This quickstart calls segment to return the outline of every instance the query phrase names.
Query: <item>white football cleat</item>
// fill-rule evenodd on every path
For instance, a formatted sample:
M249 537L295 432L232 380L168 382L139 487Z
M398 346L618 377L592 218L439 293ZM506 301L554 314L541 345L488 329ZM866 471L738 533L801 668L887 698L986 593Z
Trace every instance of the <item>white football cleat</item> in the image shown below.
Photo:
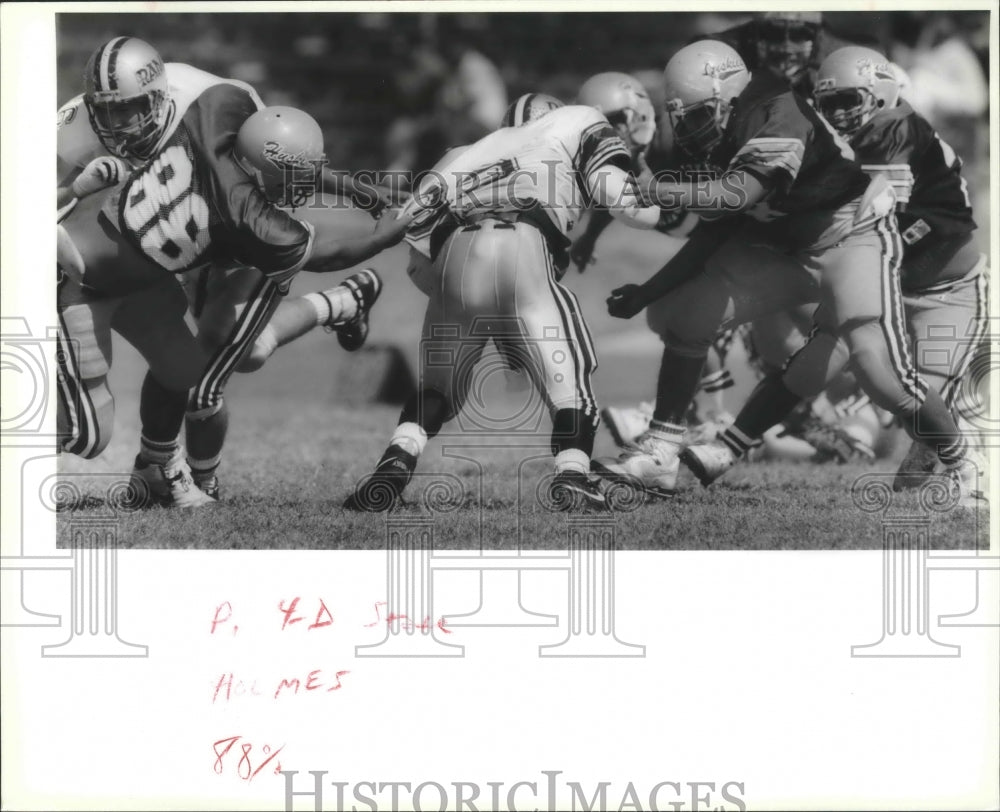
M138 494L166 507L198 507L216 503L215 499L200 490L194 481L182 449L168 464L161 465L136 458L132 474L133 480L138 480L133 486Z
M679 467L679 444L666 440L647 432L637 439L635 447L624 451L617 459L608 457L593 459L592 470L602 477L611 481L619 481L640 487L646 492L657 496L668 497L674 495Z
M717 441L716 442L693 445L687 447L681 452L679 459L695 476L703 486L707 487L736 464L738 458L730 448L724 443Z
M637 407L606 407L601 410L601 416L602 420L608 428L616 444L622 448L634 448L638 440L646 431L649 427L654 408L652 403L644 402Z
M685 444L698 444L711 442L717 439L719 435L735 422L735 417L729 413L724 411L709 417L703 422L690 427L685 436Z

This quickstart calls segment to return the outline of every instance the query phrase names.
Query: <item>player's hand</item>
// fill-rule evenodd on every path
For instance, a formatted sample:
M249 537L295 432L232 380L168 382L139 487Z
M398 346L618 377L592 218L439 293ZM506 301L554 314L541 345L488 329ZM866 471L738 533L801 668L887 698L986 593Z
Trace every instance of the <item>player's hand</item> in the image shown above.
M412 213L403 213L397 209L385 209L376 222L374 233L380 237L387 246L396 244L401 241L414 218Z
M72 192L78 198L82 198L108 187L115 186L123 180L128 173L128 167L121 159L111 156L102 156L93 160L84 168L71 185Z
M362 208L374 218L379 219L386 210L395 207L400 207L411 197L410 193L401 189L383 185L366 186L363 192L357 190L352 197L352 201L357 208Z
M586 270L587 266L596 263L596 255L594 252L596 241L594 237L584 231L572 244L569 251L569 257L576 267L578 272L582 273Z
M648 303L642 286L633 284L627 284L612 291L606 301L609 315L617 318L630 319L644 309Z

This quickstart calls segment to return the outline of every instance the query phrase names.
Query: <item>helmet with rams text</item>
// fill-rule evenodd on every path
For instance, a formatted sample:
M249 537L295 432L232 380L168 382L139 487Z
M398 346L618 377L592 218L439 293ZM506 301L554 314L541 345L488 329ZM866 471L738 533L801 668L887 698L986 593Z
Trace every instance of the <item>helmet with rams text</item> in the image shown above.
M86 66L84 76L84 100L93 129L106 149L114 155L132 161L144 162L152 158L169 123L169 89L163 61L159 53L145 41L132 37L121 36L108 41L92 54Z
M891 109L897 105L900 97L900 77L893 64L883 55L872 49L856 46L848 46L834 51L824 61L818 71L814 96L817 109L842 134L852 136L880 109Z
M320 173L325 162L323 133L318 123L308 114L296 108L280 106L262 108L248 118L238 131L234 148L234 156L238 164L254 179L267 199L277 205L294 207L302 204L317 191Z
M675 143L692 158L698 160L706 158L721 140L734 101L746 87L750 80L750 74L744 62L735 49L717 40L702 40L686 46L678 51L668 62L664 71L665 106L669 116Z
M613 124L624 123L633 142L640 146L646 146L652 141L656 128L656 114L648 93L640 81L634 77L624 73L614 72L605 72L590 77L581 87L578 93L577 104L595 107Z

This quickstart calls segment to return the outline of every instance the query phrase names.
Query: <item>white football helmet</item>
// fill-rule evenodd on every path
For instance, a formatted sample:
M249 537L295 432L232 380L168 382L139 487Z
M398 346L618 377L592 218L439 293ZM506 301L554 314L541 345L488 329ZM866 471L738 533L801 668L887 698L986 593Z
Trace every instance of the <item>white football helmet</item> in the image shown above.
M158 52L145 41L132 37L116 37L98 48L89 59L84 72L84 99L93 129L107 150L114 155L128 160L146 162L152 157L168 124L169 112L169 89L163 61Z
M277 205L294 207L302 204L317 191L320 173L325 162L323 133L318 123L308 114L296 108L279 106L262 108L245 120L237 134L233 155L240 167L257 182L259 188L268 200Z
M851 137L881 109L890 109L898 105L900 94L900 81L894 65L885 56L871 49L857 46L847 46L834 51L824 60L817 73L814 97L817 109L838 131Z
M595 107L613 124L624 123L633 142L640 146L646 146L652 141L656 128L656 115L648 94L639 80L625 73L609 72L594 75L583 84L578 93L577 104Z
M529 93L521 96L508 107L501 122L500 127L517 127L542 117L553 110L564 106L562 102L550 95L538 93Z
M717 40L703 40L691 44L679 50L666 65L664 75L665 107L669 115L675 143L695 160L706 158L721 140L733 102L747 86L751 77L744 62L735 49Z

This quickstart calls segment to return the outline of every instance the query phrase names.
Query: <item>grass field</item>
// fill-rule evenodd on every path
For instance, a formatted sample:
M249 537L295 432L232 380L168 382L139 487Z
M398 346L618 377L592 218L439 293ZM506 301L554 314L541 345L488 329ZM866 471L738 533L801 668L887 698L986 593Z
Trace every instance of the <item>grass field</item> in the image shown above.
M124 547L229 549L378 548L386 543L386 523L433 517L435 545L450 548L552 548L565 541L569 518L543 508L536 495L550 470L548 421L543 414L538 430L505 438L472 430L441 437L430 444L408 497L413 506L388 515L346 513L340 506L357 481L367 473L382 452L398 416L398 406L352 403L358 384L376 372L362 356L345 355L332 337L316 330L297 343L281 349L258 374L234 376L226 393L231 411L230 433L222 470L223 503L196 511L151 509L123 516L119 537ZM596 516L594 522L612 522L621 549L824 549L881 547L883 515L862 512L852 501L851 484L868 471L893 472L897 459L889 458L866 467L767 462L741 465L707 490L683 472L680 492L674 499L651 502L632 511ZM593 380L601 404L628 404L653 397L660 345L640 316L627 323L607 317L603 301L609 290L625 281L641 281L680 243L657 234L630 233L613 225L598 246L598 263L582 276L570 269L567 282L577 292L594 336L601 362ZM110 381L117 401L115 435L102 457L91 462L63 455L60 471L76 480L88 498L80 510L61 514L62 526L99 506L103 488L87 474L128 473L138 446L138 393L144 367L136 352L119 340ZM388 284L373 317L371 345L399 345L414 370L424 299L404 276L405 252L395 248L367 264L380 270ZM933 516L930 544L942 548L988 547L988 517L963 510ZM503 418L526 406L525 396L508 393L499 375L486 381L490 416ZM329 285L330 277L301 274L292 296ZM896 497L892 515L923 515L915 497ZM445 500L429 513L421 504L426 488ZM595 455L613 453L612 440L602 428ZM733 392L734 407L747 389L747 378Z

